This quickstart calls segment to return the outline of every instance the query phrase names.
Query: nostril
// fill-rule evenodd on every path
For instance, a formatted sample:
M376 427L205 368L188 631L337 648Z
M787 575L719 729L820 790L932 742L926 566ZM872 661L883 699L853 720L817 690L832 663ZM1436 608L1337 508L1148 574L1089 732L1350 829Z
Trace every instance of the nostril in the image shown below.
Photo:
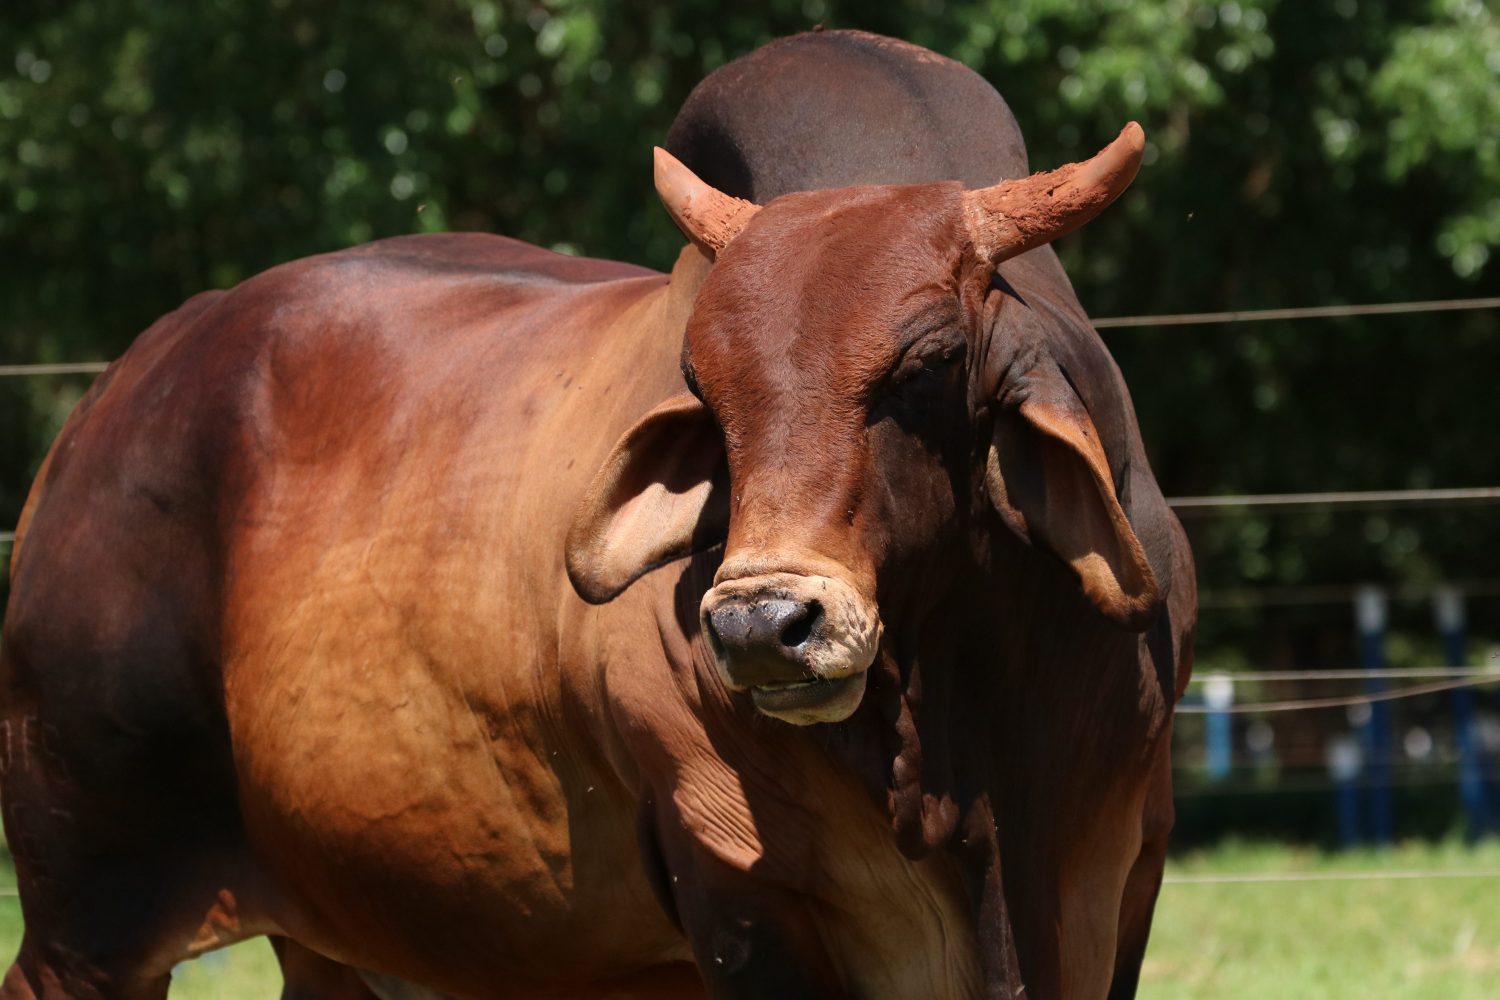
M705 635L713 652L717 655L722 655L725 649L725 645L722 633L724 629L732 625L732 613L724 608L719 608L704 617Z
M781 644L788 648L795 648L805 643L824 616L823 608L819 602L811 601L801 606L800 613L783 628L780 637Z
M778 597L747 600L732 598L723 601L702 617L704 637L714 655L729 658L768 655L773 658L792 656L810 639L824 618L824 609L820 603Z

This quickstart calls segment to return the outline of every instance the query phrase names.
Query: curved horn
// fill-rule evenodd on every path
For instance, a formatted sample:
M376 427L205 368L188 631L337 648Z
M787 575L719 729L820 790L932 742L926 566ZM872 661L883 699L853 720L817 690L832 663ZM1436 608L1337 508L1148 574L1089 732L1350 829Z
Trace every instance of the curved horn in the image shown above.
M713 258L736 237L759 209L755 204L726 194L705 183L670 153L657 146L654 151L655 187L667 211L683 234Z
M996 264L1069 233L1095 217L1127 188L1139 170L1144 144L1144 132L1138 123L1131 121L1114 141L1086 162L1067 164L1054 170L964 193L965 207L971 238L979 255Z

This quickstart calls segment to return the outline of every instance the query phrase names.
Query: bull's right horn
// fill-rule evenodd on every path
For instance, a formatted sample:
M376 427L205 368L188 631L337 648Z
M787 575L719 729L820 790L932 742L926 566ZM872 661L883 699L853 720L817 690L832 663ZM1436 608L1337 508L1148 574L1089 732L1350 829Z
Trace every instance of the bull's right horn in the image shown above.
M1144 132L1138 123L1131 121L1113 142L1085 163L1069 163L1054 170L964 193L965 207L971 239L979 256L996 264L1069 233L1095 217L1127 188L1138 172L1144 147Z
M654 151L655 186L664 205L674 222L687 238L700 247L711 258L716 257L741 231L759 209L754 203L723 193L703 181L669 152L657 146Z

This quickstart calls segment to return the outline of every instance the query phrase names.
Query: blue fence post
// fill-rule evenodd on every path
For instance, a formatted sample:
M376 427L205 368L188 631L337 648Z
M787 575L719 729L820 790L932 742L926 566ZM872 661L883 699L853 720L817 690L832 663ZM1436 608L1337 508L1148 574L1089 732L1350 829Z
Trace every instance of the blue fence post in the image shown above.
M1335 789L1335 808L1338 841L1341 848L1348 849L1356 846L1361 839L1359 780L1363 765L1360 741L1348 734L1332 737L1326 748L1327 766Z
M1393 840L1394 824L1391 780L1392 760L1390 708L1388 703L1377 701L1370 703L1368 717L1361 729L1365 753L1371 840L1378 844L1388 844ZM1387 621L1387 600L1385 592L1379 587L1367 585L1357 589L1355 599L1361 667L1378 671L1386 666L1384 644ZM1366 680L1365 691L1370 694L1378 694L1386 690L1386 682L1377 676Z
M1232 741L1231 718L1225 710L1232 704L1234 697L1234 682L1230 677L1219 675L1210 675L1206 681L1203 689L1205 705L1209 710L1205 719L1206 761L1208 776L1213 781L1222 781L1230 775L1232 767Z
M1458 754L1458 779L1460 798L1465 813L1467 833L1471 840L1483 835L1489 828L1489 806L1478 735L1474 717L1475 698L1473 688L1458 688L1451 693L1456 747ZM1435 592L1433 602L1434 619L1442 640L1445 666L1462 668L1465 664L1465 607L1462 592L1455 587L1443 587Z

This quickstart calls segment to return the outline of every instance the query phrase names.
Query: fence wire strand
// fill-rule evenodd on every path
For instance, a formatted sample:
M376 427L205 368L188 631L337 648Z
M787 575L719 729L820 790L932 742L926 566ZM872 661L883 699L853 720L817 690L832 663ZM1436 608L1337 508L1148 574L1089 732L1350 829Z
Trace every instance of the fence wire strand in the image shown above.
M1477 879L1500 878L1500 868L1476 868L1472 869L1416 869L1388 871L1306 872L1242 872L1238 873L1165 875L1163 885L1264 884L1287 883L1389 881L1428 879Z
M1267 309L1110 317L1092 319L1092 325L1098 330L1275 321L1341 318L1454 311L1472 311L1500 308L1500 297L1477 297L1472 298ZM105 370L110 362L87 362L0 364L0 377L97 374Z
M108 366L110 362L100 361L95 362L46 363L14 364L0 365L0 376L37 376L52 375L97 374L103 372Z
M1182 517L1194 517L1230 509L1263 508L1287 509L1350 506L1378 507L1417 506L1429 507L1476 502L1500 502L1500 487L1462 487L1395 490L1335 491L1296 493L1187 496L1168 498L1167 503Z
M1248 322L1338 318L1451 311L1467 311L1500 308L1500 297L1475 298L1287 308L1098 318L1092 321L1096 329L1108 329L1217 324Z
M1162 885L1286 884L1291 883L1400 881L1443 879L1483 879L1500 878L1500 868L1475 868L1471 869L1412 869L1391 871L1303 872L1235 872L1212 874L1168 874L1163 877ZM16 898L19 894L17 886L0 887L0 898Z
M1372 692L1360 695L1258 702L1212 708L1202 705L1177 705L1176 714L1198 715L1217 714L1254 714L1334 708L1393 701L1463 688L1475 687L1500 682L1500 675L1491 675L1433 682L1390 691Z
M1500 671L1483 668L1432 667L1379 670L1267 671L1236 674L1214 673L1191 678L1194 683L1223 679L1235 684L1252 682L1438 679L1400 689L1345 696L1246 703L1211 709L1202 705L1177 705L1177 714L1252 714L1324 709L1391 701L1500 682ZM1287 510L1338 507L1434 506L1500 502L1500 487L1394 490L1176 497L1167 501L1181 516L1189 518L1248 508ZM1092 325L1102 330L1344 318L1500 308L1500 296L1480 298L1097 318ZM1163 886L1248 885L1500 878L1500 868L1472 868L1382 871L1310 872L1249 872L1166 874ZM0 377L96 375L108 369L109 361L0 364ZM1316 595L1303 595L1319 602L1352 593L1352 588L1322 588ZM0 898L18 897L16 886L0 886ZM14 542L14 531L0 531L0 546ZM1221 594L1232 605L1238 592Z
M1335 668L1319 670L1275 670L1231 672L1221 671L1210 671L1194 674L1189 680L1189 684L1200 684L1215 680L1223 680L1233 683L1268 681L1285 682L1316 681L1378 680L1491 677L1500 680L1500 668L1486 667L1457 667L1435 666L1404 668L1363 668L1355 669Z

